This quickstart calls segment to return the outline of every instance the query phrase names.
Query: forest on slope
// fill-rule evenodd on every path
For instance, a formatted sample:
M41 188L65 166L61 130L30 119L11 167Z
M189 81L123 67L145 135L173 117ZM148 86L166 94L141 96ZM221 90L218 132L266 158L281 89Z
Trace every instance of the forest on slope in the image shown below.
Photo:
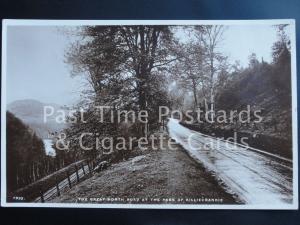
M76 161L71 153L69 154L63 151L56 150L56 156L51 156L46 154L45 147L42 139L36 134L35 130L26 124L20 119L10 112L8 110L6 114L7 126L6 140L7 152L7 168L6 172L7 176L7 189L9 196L12 196L14 192L21 189L58 170Z
M252 54L251 63L248 68L241 70L239 74L235 75L231 82L227 84L217 97L217 105L218 107L226 110L235 108L236 109L242 108L249 103L253 107L261 109L263 118L262 123L262 127L240 127L240 130L250 130L255 131L255 129L262 133L267 134L286 139L291 139L291 132L286 132L291 130L291 84L290 53L288 49L285 47L276 60L271 64L264 62L263 59L260 63Z
M9 112L7 112L7 164L7 188L9 193L14 191L21 187L33 182L43 176L49 168L47 168L47 164L45 162L47 158L42 140L27 126L19 119Z

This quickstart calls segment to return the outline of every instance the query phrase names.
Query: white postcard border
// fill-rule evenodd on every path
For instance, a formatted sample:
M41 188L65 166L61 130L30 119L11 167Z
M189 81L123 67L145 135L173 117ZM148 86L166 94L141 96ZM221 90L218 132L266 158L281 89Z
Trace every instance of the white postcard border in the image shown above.
M297 83L296 60L296 36L295 19L254 20L30 20L26 19L24 20L4 19L2 22L2 51L1 102L1 188L1 206L8 207L40 207L73 208L116 208L139 209L236 209L263 209L286 210L294 210L298 209L298 133L297 110ZM293 143L293 204L256 204L234 205L226 204L222 205L214 204L134 204L121 204L79 203L15 203L7 202L6 179L6 98L7 46L7 26L72 26L95 25L200 25L270 25L287 24L291 25L291 73L292 95L292 121Z

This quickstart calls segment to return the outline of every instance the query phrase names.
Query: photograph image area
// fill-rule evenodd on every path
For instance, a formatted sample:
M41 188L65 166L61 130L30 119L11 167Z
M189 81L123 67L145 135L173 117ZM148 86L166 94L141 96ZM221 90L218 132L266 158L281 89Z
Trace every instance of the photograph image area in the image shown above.
M239 209L298 209L297 114L295 32L294 20L212 21L84 21L4 20L3 25L2 49L1 182L1 204L5 206L48 207L166 208Z

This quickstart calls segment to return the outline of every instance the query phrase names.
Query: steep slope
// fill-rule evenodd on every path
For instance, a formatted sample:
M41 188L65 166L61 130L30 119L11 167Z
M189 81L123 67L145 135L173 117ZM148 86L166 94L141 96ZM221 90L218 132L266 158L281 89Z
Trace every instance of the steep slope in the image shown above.
M236 196L227 192L224 188L212 174L186 154L185 150L180 145L174 144L171 149L166 149L152 150L154 149L143 150L143 155L133 157L125 161L114 164L102 171L94 173L92 177L82 182L58 196L50 201L64 203L68 202L85 203L117 203L126 204L130 203L137 204L143 204L147 203L152 204L225 204L223 203L231 204L240 203ZM165 149L167 143L163 143Z
M291 103L291 76L290 61L275 64L259 63L254 67L251 67L246 69L240 73L235 75L233 78L218 95L216 101L216 105L219 109L232 110L236 109L239 110L245 109L249 105L252 111L257 110L261 110L260 114L263 118L262 122L253 126L248 125L239 127L239 131L246 131L255 132L289 140L292 134L291 126L292 122L291 119L292 117L291 112L292 108ZM284 59L289 60L286 56Z
M45 154L44 145L41 139L35 135L35 133L19 119L9 112L7 112L7 174L8 192L13 191L30 183L42 176L41 167L41 163L46 156Z
M57 110L61 110L63 108L56 104L48 104L40 102L36 100L30 99L24 100L18 100L11 103L7 106L7 109L19 118L33 129L39 137L43 138L47 138L49 133L57 131L64 129L66 125L63 123L57 123L55 120L56 115L58 115ZM48 118L46 122L44 122L44 106L50 106L54 108L54 114Z

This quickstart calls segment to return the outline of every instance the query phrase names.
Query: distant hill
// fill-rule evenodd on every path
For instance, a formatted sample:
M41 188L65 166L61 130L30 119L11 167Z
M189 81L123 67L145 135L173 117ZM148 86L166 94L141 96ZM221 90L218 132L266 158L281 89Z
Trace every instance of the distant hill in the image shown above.
M50 106L54 107L54 112L63 109L60 105L51 103L51 104L41 102L36 100L30 99L23 100L18 100L8 104L7 109L9 111L19 118L32 129L34 130L39 137L43 138L47 138L50 131L51 132L60 131L66 127L66 124L62 123L57 123L55 120L57 113L47 119L47 122L45 123L43 118L44 116L44 106Z

